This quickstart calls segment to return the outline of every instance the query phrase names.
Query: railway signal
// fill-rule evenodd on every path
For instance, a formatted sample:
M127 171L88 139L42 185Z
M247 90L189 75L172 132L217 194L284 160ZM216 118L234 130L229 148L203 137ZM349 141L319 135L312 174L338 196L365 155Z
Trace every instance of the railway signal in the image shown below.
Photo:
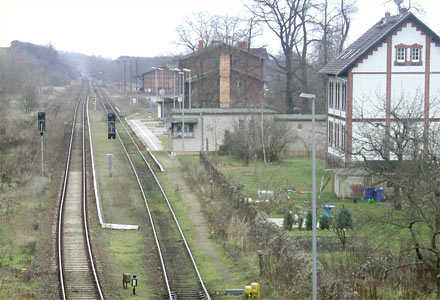
M44 134L45 130L45 112L38 112L38 132L39 130L41 137Z
M137 279L135 274L134 273L131 280L131 284L133 288L133 295L137 294L135 292L135 291L137 284Z
M116 121L116 117L114 113L108 113L108 139L115 139L116 135L116 131L115 127Z
M37 115L38 123L38 130L40 134L41 138L41 172L42 178L44 175L44 142L43 135L46 130L45 129L45 112L38 112L38 117Z

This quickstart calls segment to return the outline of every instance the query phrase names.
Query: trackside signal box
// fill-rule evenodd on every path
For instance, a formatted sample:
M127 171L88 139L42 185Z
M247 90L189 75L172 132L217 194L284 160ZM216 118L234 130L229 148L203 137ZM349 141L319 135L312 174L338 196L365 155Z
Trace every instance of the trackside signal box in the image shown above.
M38 112L38 130L41 136L42 135L43 135L45 131L45 112Z
M108 139L115 139L116 137L116 115L113 113L108 113Z

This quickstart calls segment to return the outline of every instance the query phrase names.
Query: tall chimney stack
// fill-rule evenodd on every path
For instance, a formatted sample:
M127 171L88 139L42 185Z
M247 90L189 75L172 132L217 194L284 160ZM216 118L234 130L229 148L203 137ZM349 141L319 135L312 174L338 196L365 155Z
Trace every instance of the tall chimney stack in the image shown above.
M230 57L228 53L221 53L220 56L219 72L220 76L220 93L219 97L220 107L230 107Z

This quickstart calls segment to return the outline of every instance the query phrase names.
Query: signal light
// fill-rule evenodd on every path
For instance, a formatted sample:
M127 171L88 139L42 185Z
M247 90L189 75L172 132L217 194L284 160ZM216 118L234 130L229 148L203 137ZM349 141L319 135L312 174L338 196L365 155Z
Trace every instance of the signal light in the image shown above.
M113 113L108 113L108 139L115 139L116 137L116 127L115 129L116 123L116 115Z
M45 112L38 112L38 130L40 133L40 135L43 135L45 131Z

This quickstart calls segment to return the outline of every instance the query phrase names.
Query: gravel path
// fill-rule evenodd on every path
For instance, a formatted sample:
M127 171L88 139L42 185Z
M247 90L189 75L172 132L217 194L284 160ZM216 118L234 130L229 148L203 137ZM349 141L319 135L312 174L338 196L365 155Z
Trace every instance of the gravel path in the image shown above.
M164 158L162 156L160 161L163 165L167 172L168 179L173 183L175 188L178 189L181 198L185 206L190 207L189 218L192 222L195 229L195 240L200 247L202 251L208 254L211 259L214 263L218 273L221 274L223 280L227 279L229 275L229 270L227 266L222 263L221 259L216 247L214 245L214 241L209 238L209 228L207 220L202 210L202 207L197 196L191 189L189 185L185 181L183 177L183 173L181 170L181 166L177 158L172 158L168 157Z

